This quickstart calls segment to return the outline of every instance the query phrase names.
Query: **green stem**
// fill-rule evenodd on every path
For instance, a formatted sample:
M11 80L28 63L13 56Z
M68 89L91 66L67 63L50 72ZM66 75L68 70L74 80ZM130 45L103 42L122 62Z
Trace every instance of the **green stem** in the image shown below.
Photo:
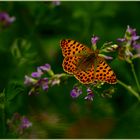
M137 98L140 102L140 97L138 93L134 90L133 90L131 86L127 85L119 80L117 80L118 84L119 84L125 88L130 92L136 97L137 97Z
M55 77L72 77L73 75L68 74L64 73L60 73L62 74L55 74Z
M133 63L130 63L133 75L135 79L137 86L137 87L140 92L140 85L137 77L136 74Z

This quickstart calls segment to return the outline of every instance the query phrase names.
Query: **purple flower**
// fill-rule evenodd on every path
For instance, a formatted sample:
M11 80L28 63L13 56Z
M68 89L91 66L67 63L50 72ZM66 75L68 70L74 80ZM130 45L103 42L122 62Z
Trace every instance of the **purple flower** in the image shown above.
M93 101L94 94L92 93L91 93L87 95L84 99L88 100Z
M33 95L31 94L38 95L39 94L39 90L40 88L45 91L47 91L49 87L49 82L48 78L42 78L38 80L33 86L29 92L28 95Z
M117 41L123 44L121 44L122 47L122 45L135 48L135 46L139 47L139 45L136 45L139 43L137 42L140 38L140 36L137 36L136 31L136 29L133 29L129 27L131 26L127 26L127 29L125 33L124 38L118 38Z
M140 36L132 36L132 40L135 41L139 39L140 39Z
M58 0L54 0L53 2L52 0L52 4L55 6L58 6L62 3Z
M31 77L30 77L26 75L25 76L24 84L28 86L33 85L36 83L36 80Z
M37 72L33 72L31 75L32 77L37 78L41 77L41 76L43 73L41 69L40 68L39 66L37 69Z
M77 98L81 93L82 95L82 91L79 87L75 86L70 93L70 94L72 98Z
M35 94L35 95L39 93L40 89L46 91L48 90L49 86L52 86L60 83L60 78L66 74L53 74L55 73L51 70L51 66L49 64L45 64L45 65L37 67L37 71L35 72L33 72L31 73L31 77L27 76L25 76L25 79L24 83L25 85L29 85L32 86L31 90L29 91L29 95ZM46 72L49 76L47 77L45 77Z
M7 26L14 22L15 21L15 17L14 16L12 17L9 16L8 13L4 12L0 12L0 22L4 25L2 26Z
M127 40L124 38L118 38L117 41L120 42L125 42Z
M48 78L42 78L42 80L41 78L39 82L40 84L40 85L44 91L47 91L49 87L48 84Z
M118 51L119 51L118 55L120 59L125 60L128 62L131 62L131 58L132 60L135 55L135 51L133 50L136 50L136 52L139 47L140 49L140 41L139 43L140 39L140 35L139 37L136 32L136 29L130 28L130 26L127 26L127 29L125 33L124 38L118 38L117 40L119 43L119 47Z
M92 44L94 47L99 39L99 37L93 35L93 37L91 39Z
M8 126L10 131L16 133L20 135L24 133L26 129L32 126L32 124L27 117L23 116L22 116L18 113L14 113L12 117L12 118L7 120L7 124Z
M37 78L41 77L42 74L38 72L32 72L31 76L35 78Z
M94 97L93 91L89 88L87 88L87 95L84 99L88 100L93 101L93 97Z
M46 65L40 66L37 68L37 72L34 72L30 75L35 78L40 78L44 73L45 72L49 72L51 70L51 66L48 64L44 64Z
M48 64L46 64L44 65L39 67L41 71L42 70L48 72L51 68L52 67Z
M92 93L92 90L89 88L87 88L87 92L90 93Z
M131 27L128 25L127 28L126 32L131 36L136 36L136 29L129 28Z
M140 49L140 43L133 43L133 45L136 50L139 49Z
M24 129L27 128L31 127L32 125L32 124L27 117L22 117L21 120L20 128Z
M139 40L140 38L140 36L137 36L136 31L136 29L133 29L128 26L126 32L125 36L128 41L130 41L130 43L135 49L135 45L137 45L137 40Z

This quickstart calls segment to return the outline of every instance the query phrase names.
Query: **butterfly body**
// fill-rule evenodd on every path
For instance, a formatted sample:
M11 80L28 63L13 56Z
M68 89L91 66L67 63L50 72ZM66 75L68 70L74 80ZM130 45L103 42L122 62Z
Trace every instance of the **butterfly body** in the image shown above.
M82 56L77 65L77 69L81 69L81 70L85 71L90 68L91 68L92 65L95 59L95 54L91 54L86 56L85 54L83 57Z
M81 83L86 84L94 83L96 81L106 82L111 84L115 84L116 82L116 77L114 73L111 69L109 65L106 63L105 59L99 56L98 57L99 52L98 50L94 51L84 45L79 43L79 42L69 39L63 39L65 40L61 40L60 44L64 58L62 66L63 66L64 71L65 71L70 74L72 74L74 75L76 79L78 79Z

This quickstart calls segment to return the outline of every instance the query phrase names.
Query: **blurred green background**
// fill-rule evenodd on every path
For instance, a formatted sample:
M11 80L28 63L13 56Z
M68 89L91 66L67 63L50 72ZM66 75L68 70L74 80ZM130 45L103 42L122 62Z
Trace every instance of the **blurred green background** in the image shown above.
M0 11L5 11L11 16L15 16L16 20L8 27L0 31L0 89L2 94L4 88L7 95L11 97L11 100L6 104L5 113L5 119L10 119L15 112L27 116L32 123L33 124L25 134L17 136L19 138L140 138L140 105L136 98L132 96L129 92L119 85L117 84L112 86L116 89L112 98L103 98L100 96L96 95L92 103L84 100L82 96L75 100L70 97L70 93L76 81L76 78L70 78L66 83L62 83L58 86L50 87L48 91L41 93L37 96L29 96L28 93L29 89L24 86L24 76L29 75L36 70L36 67L48 63L50 64L55 73L62 73L63 71L62 64L63 58L59 44L60 40L64 38L71 38L89 46L91 46L91 38L93 34L99 36L100 40L98 44L99 48L104 42L112 41L116 44L116 39L124 36L127 25L137 29L138 34L140 34L140 2L98 2L94 1L88 2L71 2L61 1L60 5L56 5L52 2L10 2L0 2ZM132 86L135 90L136 85L128 64L115 58L113 61L109 61L109 63L116 74L118 79ZM8 129L7 124L5 130L5 135L2 134L3 128L1 124L0 125L0 137L11 138L15 138L14 131ZM139 67L140 61L136 60L134 63L139 80L140 74ZM1 121L4 121L0 115Z

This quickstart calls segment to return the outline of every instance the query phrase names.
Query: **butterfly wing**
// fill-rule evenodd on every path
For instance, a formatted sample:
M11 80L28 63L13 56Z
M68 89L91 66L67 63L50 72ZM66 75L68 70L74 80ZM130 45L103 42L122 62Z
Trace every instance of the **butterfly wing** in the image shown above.
M87 68L86 70L78 69L75 71L74 70L74 75L76 79L78 79L81 83L86 84L90 84L96 82L94 81L106 82L110 84L116 84L117 80L116 76L112 69L111 68L106 62L104 58L98 56L94 62L92 59L91 63L92 61L92 66ZM95 61L97 65L95 68L95 63L94 63Z
M94 68L93 64L90 68L85 71L80 69L79 69L76 71L74 73L75 78L81 82L81 83L85 84L89 84L94 82Z
M62 66L63 66L64 71L70 74L74 74L74 73L77 69L77 64L78 66L79 60L80 60L82 56L68 56L64 58Z
M96 58L100 61L99 62L96 69L95 77L95 81L107 82L107 83L111 84L115 84L117 81L116 75L115 74L108 64L106 62L102 57L98 57Z
M81 44L78 42L74 40L68 39L64 39L62 40L61 40L60 44L62 51L62 53L64 57L77 55L80 54L86 54L92 51L91 50L91 49L82 44Z
M62 40L61 40L60 44L62 51L62 53L64 57L63 64L62 64L64 71L70 74L74 74L74 70L75 72L77 68L80 60L82 59L80 58L84 59L84 55L85 57L87 53L88 54L91 50L91 49L82 44L81 44L78 42L74 40L68 39L64 39Z

